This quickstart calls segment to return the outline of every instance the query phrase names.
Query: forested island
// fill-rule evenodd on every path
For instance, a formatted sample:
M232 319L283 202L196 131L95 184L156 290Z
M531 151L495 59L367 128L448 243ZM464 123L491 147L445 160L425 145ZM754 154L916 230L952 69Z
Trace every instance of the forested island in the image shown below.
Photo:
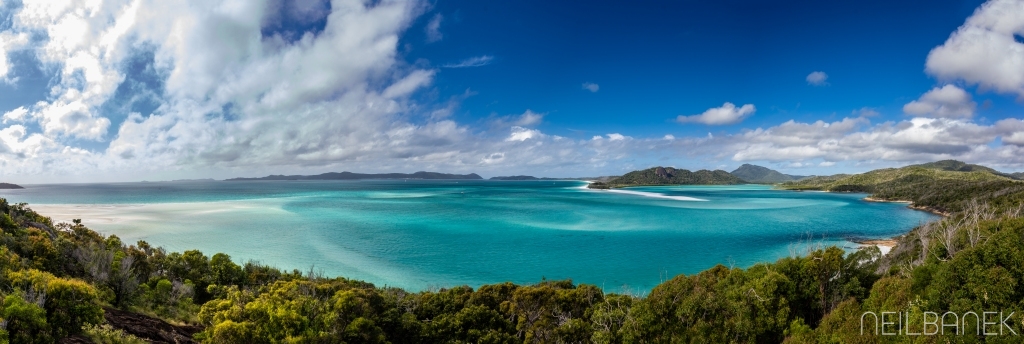
M136 343L149 342L258 343L702 343L860 343L894 341L955 342L1019 342L1019 335L984 336L974 319L942 334L931 336L877 336L873 323L860 327L863 312L902 312L919 333L923 313L1016 312L1008 326L1018 334L1024 334L1020 316L1024 311L1024 182L982 169L961 170L928 164L854 175L813 178L781 185L787 189L867 192L874 199L906 201L947 214L898 238L898 245L886 256L872 246L850 253L834 246L744 268L719 265L697 274L676 276L658 285L647 295L620 293L570 281L542 281L533 285L499 284L420 291L409 291L338 277L323 276L315 271L282 270L253 262L236 262L224 254L207 255L199 251L169 252L144 241L125 243L115 236L103 236L78 221L60 224L24 205L0 200L0 296L1 340L13 343ZM737 182L716 172L665 171L669 180ZM660 175L658 168L627 176L638 185Z
M784 174L768 168L760 166L748 164L743 164L735 170L729 173L741 179L750 183L767 184L772 184L798 180L806 178L808 176L792 175Z
M16 184L8 183L0 183L0 189L22 189L25 188L21 186Z
M678 169L671 167L656 167L648 169L630 172L606 182L594 182L587 186L593 189L602 189L635 186L676 185L727 185L746 184L747 182L723 170L700 170L693 172L683 169Z

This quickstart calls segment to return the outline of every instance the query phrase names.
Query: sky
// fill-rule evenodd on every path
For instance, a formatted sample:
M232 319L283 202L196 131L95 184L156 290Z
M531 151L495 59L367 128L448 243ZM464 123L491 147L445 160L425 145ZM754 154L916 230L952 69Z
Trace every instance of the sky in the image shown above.
M1024 1L635 1L512 1L204 0L200 1L110 0L64 1L0 0L0 181L22 183L104 182L323 173L328 171L477 173L485 177L522 174L555 177L612 175L654 166L731 170L747 162L798 175L848 173L946 159L982 164L1009 172L1024 171Z

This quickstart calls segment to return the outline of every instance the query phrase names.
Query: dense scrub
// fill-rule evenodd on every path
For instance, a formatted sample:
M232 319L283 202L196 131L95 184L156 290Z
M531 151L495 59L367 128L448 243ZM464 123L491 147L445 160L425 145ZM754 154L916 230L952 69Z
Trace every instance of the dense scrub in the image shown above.
M534 285L498 284L413 292L337 277L328 278L311 271L283 271L253 262L238 264L223 254L206 255L198 251L168 252L142 241L128 245L115 236L102 236L79 223L54 225L22 204L12 205L0 199L0 319L0 343L50 343L72 335L100 342L135 343L140 339L119 330L116 323L103 324L103 307L112 307L206 328L195 337L206 343L608 343L724 343L1021 342L1021 336L983 336L974 322L964 325L961 332L934 336L876 336L873 323L861 324L863 312L904 312L908 326L921 328L925 312L1017 312L1010 325L1017 334L1024 334L1020 317L1024 312L1024 199L1021 183L1004 180L912 180L914 173L873 185L877 197L912 200L951 212L950 216L921 226L901 238L898 247L885 257L874 247L849 253L832 246L744 269L717 266L697 274L676 276L643 295L606 293L595 286L564 281L543 281Z
M656 167L650 169L634 171L613 179L609 181L605 184L601 183L596 183L590 184L590 188L622 187L629 186L656 185L727 185L744 184L747 182L723 170L700 170L692 172L684 169L677 169L670 167Z

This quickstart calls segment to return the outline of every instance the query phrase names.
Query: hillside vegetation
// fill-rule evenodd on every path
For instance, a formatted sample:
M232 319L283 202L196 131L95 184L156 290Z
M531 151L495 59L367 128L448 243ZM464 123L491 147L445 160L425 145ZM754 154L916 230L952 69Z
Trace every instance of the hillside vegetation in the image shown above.
M857 192L870 193L873 199L892 201L913 201L913 206L945 214L962 211L971 200L989 201L1002 195L1017 194L1024 190L1024 183L984 166L971 165L956 161L947 160L934 163L875 170L861 174L823 177L814 177L798 181L782 183L778 187L783 189L800 190L817 190L839 192Z
M50 343L74 337L75 342L136 343L141 341L188 342L188 337L170 340L147 337L121 320L137 313L162 318L173 324L193 326L198 332L191 340L207 343L795 343L873 343L1020 342L1020 335L986 336L981 334L983 324L967 321L955 331L925 336L879 336L872 322L862 329L860 321L863 312L911 314L904 328L920 334L924 312L964 314L968 312L1016 312L1007 328L1023 335L1024 286L1024 190L1017 188L1022 183L999 177L974 176L971 170L956 178L911 167L901 172L886 170L866 176L848 176L829 181L878 181L871 184L835 183L903 191L899 181L910 182L920 191L900 193L897 197L917 203L935 199L950 215L914 229L885 257L874 246L850 253L835 247L822 247L794 256L745 268L718 266L693 275L678 275L656 286L649 294L610 293L595 286L564 281L545 281L532 285L501 283L472 288L466 286L424 291L407 291L339 277L325 277L313 271L284 271L251 262L238 264L222 253L208 256L199 251L168 252L143 241L132 244L93 232L80 222L56 224L23 205L0 201L0 343ZM887 332L896 332L897 323L886 325Z
M751 183L768 184L782 183L783 182L798 180L804 178L803 176L797 176L787 175L772 169L760 166L748 164L742 164L739 168L729 173L743 180Z
M745 181L722 170L700 170L693 172L683 169L677 169L670 167L656 167L643 170L633 171L603 183L593 183L588 186L591 188L613 188L633 186L676 185L726 185L745 184Z

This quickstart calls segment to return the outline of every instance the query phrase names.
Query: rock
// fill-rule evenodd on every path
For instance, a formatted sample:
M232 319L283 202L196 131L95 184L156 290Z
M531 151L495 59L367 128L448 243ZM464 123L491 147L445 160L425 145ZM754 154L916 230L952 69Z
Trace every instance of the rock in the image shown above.
M662 167L658 167L655 171L655 174L662 178L669 179L671 179L672 175L669 171ZM673 171L671 172L674 172L674 168Z
M139 314L107 307L104 307L104 317L107 323L113 327L124 331L135 336L153 343L166 343L171 344L198 343L192 338L195 334L203 330L201 327L192 325L180 326L173 325L159 319Z

